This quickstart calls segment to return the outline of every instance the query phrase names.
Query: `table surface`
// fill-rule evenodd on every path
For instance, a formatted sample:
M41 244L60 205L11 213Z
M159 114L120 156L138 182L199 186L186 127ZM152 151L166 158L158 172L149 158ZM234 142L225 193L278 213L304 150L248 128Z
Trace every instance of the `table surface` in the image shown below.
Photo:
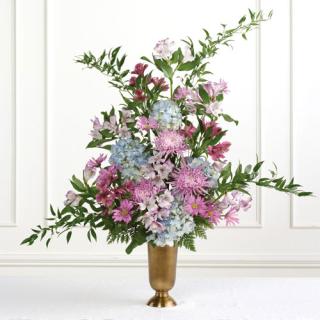
M144 304L152 294L147 278L147 270L136 268L103 269L99 271L94 268L88 268L78 273L75 267L75 271L42 273L24 274L0 275L0 320L7 320L107 320L155 320L159 319L174 320L203 320L207 319L216 320L320 320L319 300L320 296L320 278L260 278L214 277L202 269L179 269L176 285L172 291L172 295L178 303L177 307L164 309L150 308Z

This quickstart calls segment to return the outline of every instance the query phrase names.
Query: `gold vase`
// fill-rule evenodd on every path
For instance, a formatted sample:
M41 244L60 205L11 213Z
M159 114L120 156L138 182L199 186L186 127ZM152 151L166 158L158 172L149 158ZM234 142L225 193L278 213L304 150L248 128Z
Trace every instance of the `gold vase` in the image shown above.
M149 277L149 281L152 288L156 291L154 296L148 301L147 305L153 307L171 307L176 306L175 300L169 295L168 291L172 289L175 283L176 274L177 252L177 246L173 246L155 247L148 243L148 257Z

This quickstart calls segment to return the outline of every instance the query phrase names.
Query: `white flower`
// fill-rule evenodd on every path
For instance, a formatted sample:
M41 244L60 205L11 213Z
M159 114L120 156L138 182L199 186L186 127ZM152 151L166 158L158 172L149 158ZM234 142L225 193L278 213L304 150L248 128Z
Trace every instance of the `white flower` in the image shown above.
M156 175L154 170L152 166L150 165L144 165L142 166L141 167L141 172L144 178L145 177L147 179L154 179Z
M156 164L155 163L154 168L162 179L167 179L173 168L172 162L168 161L162 164Z
M74 206L78 206L81 199L81 197L73 192L73 191L69 190L71 191L68 191L66 195L66 199L64 203L66 205Z
M103 128L107 129L111 132L116 134L117 132L118 127L116 118L115 116L111 116L109 120L110 121L105 121L103 125Z
M156 202L154 198L148 198L150 199L146 199L141 203L139 203L140 210L144 210L147 209L149 211L154 211L158 209L158 205L157 207Z
M169 190L167 190L157 198L158 203L159 207L169 209L171 206L172 201L173 203L174 198Z
M209 114L218 115L218 114L223 112L223 111L219 102L216 101L212 103L207 106L206 111Z
M184 64L186 62L192 61L194 59L192 55L192 53L189 47L187 46L186 45L184 52L184 56L183 60Z
M156 45L154 49L154 56L158 59L169 59L171 56L174 50L174 47L175 43L168 38L159 41Z

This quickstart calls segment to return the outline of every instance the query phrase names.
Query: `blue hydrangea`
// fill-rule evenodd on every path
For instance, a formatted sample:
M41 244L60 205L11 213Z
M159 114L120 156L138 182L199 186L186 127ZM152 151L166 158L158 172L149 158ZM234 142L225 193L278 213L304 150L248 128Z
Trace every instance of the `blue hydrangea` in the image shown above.
M208 179L211 188L216 188L218 183L217 182L220 175L220 173L216 171L212 164L204 158L202 157L198 157L200 158L189 158L188 161L189 166L193 168L200 167L202 168L204 174Z
M193 232L195 225L194 220L193 222L193 217L186 213L183 209L182 203L175 201L171 209L169 217L161 221L164 227L164 231L157 233L152 234L147 237L147 241L153 241L156 246L163 246L172 244L172 242L180 240L183 235Z
M125 138L119 140L112 146L111 151L111 155L109 160L111 164L115 164L121 166L121 173L123 177L136 179L141 176L140 169L141 166L146 164L148 160L148 156L145 152L145 146L138 141L131 138Z
M151 115L150 116L155 119L158 123L161 129L169 129L176 130L180 128L182 124L182 115L180 111L180 109L176 103L171 100L160 100L155 103L152 107Z

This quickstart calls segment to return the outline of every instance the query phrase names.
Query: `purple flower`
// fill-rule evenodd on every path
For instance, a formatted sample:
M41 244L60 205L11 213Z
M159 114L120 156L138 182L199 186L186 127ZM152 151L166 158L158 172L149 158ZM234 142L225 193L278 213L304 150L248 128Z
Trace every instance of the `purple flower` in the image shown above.
M173 154L177 154L181 153L187 149L187 147L185 143L185 137L177 131L171 130L166 130L159 133L155 140L155 149L159 151L160 153L168 155Z
M144 116L140 116L137 122L137 125L139 129L149 131L151 129L155 129L159 127L159 126L156 120L152 118L148 118Z
M87 163L84 170L84 177L87 182L91 177L93 177L94 176L96 172L96 168L100 167L103 161L106 160L107 156L102 154L100 154L98 158L95 159L95 158L90 159Z
M189 89L185 87L179 87L175 90L174 99L177 100L181 100L186 98L190 93L190 89Z
M113 210L113 214L112 217L114 221L119 222L123 221L124 222L127 224L132 220L132 213L131 211L133 207L133 203L130 201L126 199L124 200L122 200L119 207Z
M186 211L188 213L193 216L198 215L204 215L207 209L206 203L202 197L196 197L192 195L191 195L185 198L185 204L184 208Z

